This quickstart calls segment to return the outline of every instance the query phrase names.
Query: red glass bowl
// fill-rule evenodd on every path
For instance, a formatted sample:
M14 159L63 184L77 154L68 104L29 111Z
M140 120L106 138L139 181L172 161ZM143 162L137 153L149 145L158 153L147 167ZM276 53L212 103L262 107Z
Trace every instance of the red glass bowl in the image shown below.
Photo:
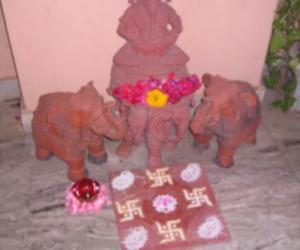
M81 180L74 183L72 187L71 186L71 190L74 195L78 200L87 202L94 201L97 197L100 191L100 184L96 181L92 179L85 178Z

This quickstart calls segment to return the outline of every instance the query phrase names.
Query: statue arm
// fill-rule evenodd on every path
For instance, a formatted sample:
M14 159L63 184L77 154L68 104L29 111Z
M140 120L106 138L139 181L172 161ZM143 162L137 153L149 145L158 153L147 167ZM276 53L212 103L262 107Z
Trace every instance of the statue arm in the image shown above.
M153 50L152 46L151 46L141 39L140 32L139 28L135 22L134 13L135 12L128 9L125 13L120 19L119 25L117 31L118 34L126 40L127 40L130 45L138 52L145 54L149 53L149 51Z
M182 31L183 29L181 20L180 16L176 13L174 9L170 7L169 16L169 20L168 18L169 24L170 24L172 29L170 30L168 38L170 44L171 43L175 43L179 35Z
M171 6L167 6L168 17L166 25L166 29L169 30L165 33L165 35L162 39L160 45L158 49L159 52L157 53L161 54L168 49L173 45L174 45L179 35L182 31L182 25L181 20L179 16ZM167 25L171 25L171 29L167 29Z
M180 16L176 13L174 9L170 7L170 11L169 20L170 24L172 27L172 32L176 33L178 36L182 31L183 29L181 20Z
M117 31L118 34L126 40L130 41L130 42L135 40L139 38L138 28L134 22L134 11L130 8L126 10L124 14L119 20L119 25Z
M137 40L139 36L138 31L138 29L132 25L127 22L120 20L119 26L118 27L117 32L121 37L130 42Z

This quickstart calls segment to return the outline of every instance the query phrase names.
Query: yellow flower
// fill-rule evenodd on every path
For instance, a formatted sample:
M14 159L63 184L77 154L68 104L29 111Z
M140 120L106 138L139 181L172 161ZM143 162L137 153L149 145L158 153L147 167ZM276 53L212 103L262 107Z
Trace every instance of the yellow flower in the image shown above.
M152 90L147 93L146 100L147 104L151 107L164 107L167 103L168 99L168 95L163 93L163 92L158 89L153 89L155 90Z

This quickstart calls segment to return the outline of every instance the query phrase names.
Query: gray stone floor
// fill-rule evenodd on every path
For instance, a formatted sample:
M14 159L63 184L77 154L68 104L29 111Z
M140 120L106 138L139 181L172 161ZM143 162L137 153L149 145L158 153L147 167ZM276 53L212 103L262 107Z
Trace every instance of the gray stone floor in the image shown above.
M233 168L226 170L218 168L212 161L216 151L215 141L209 150L201 154L191 147L191 136L187 135L185 139L173 153L164 153L165 162L170 163L192 161L199 161L204 165L222 211L232 235L232 241L224 244L206 246L200 249L209 250L300 250L300 116L296 114L284 113L265 106L263 114L263 123L258 132L257 146L242 146L236 156L236 163ZM37 161L34 156L34 145L31 136L23 134L18 118L18 100L13 99L0 103L0 250L22 250L26 249L37 250L58 250L62 249L75 250L87 249L92 250L119 249L118 235L113 212L110 206L98 215L69 216L64 206L64 191L69 182L66 178L66 165L61 161L54 157L47 161ZM146 152L143 146L138 147L130 159L122 161L115 157L113 152L118 144L114 142L107 142L107 149L109 153L109 161L101 167L87 163L88 168L91 176L103 182L107 181L107 170L112 169L130 167L143 167L146 157Z

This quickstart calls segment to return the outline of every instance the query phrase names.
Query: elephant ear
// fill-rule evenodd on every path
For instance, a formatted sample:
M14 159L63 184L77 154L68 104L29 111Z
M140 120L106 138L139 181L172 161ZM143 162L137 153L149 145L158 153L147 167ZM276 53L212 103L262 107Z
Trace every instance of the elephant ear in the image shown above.
M82 101L80 97L80 95L77 91L77 93L73 94L68 101L68 107L73 110L78 112L81 111L81 105Z
M237 105L236 103L233 99L229 99L224 105L221 109L221 114L226 117L235 117L237 114Z
M202 81L205 87L209 87L207 86L212 82L213 78L213 76L211 74L207 73L205 73L202 77Z
M96 107L103 106L104 101L102 97L93 86L93 82L91 81L84 86L80 88L80 90L72 95L69 100L68 103L71 108L75 111L79 112L84 111L90 111L96 108Z
M218 126L217 127L217 132L223 136L226 137L230 137L237 131L235 131L241 120L241 115L238 109L239 109L237 103L234 99L230 99L225 103L222 105L220 112L220 122Z
M59 109L53 109L48 113L47 118L47 125L50 132L51 133L57 137L63 139L78 141L80 140L79 135L80 117L76 114L65 114L63 115Z

